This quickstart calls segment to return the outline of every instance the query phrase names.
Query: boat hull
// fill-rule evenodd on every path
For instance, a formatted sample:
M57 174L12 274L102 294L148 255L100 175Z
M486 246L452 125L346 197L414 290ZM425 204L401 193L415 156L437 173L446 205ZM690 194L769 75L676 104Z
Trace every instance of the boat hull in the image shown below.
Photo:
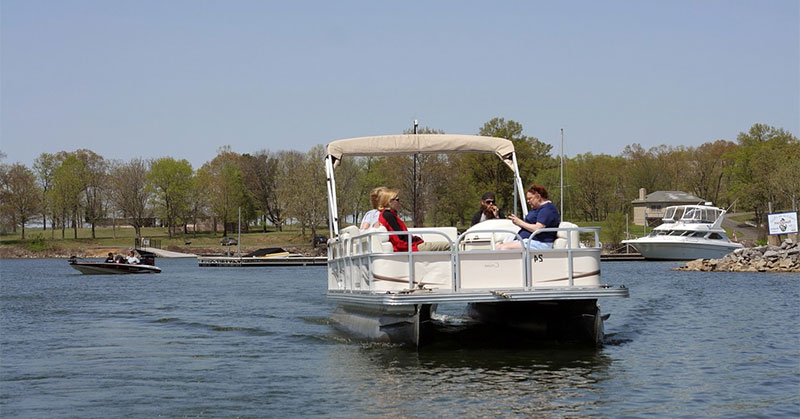
M428 343L431 332L431 319L437 305L421 304L397 306L366 305L340 304L330 316L336 327L350 335L364 340L391 343L398 343L418 347Z
M152 265L139 265L123 264L96 262L71 262L70 266L75 269L84 274L135 274L156 273L160 273L161 269Z
M720 258L729 253L735 250L743 247L741 244L729 242L672 242L641 239L623 241L624 244L629 244L633 246L643 255L645 259L654 260L683 260L706 259L713 259Z

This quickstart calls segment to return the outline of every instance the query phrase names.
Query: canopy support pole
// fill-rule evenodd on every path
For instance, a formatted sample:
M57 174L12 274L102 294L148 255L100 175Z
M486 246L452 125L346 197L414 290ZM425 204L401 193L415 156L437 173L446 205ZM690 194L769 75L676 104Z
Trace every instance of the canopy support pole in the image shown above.
M523 218L527 215L528 211L525 197L525 193L519 173L519 170L516 155L515 153L512 153L512 160L514 175L514 179L517 192L518 190L519 201L522 212Z
M325 159L326 179L328 197L329 223L329 233L330 237L334 237L338 236L339 232L338 226L339 222L338 217L338 212L335 182L333 169L332 156L328 155Z

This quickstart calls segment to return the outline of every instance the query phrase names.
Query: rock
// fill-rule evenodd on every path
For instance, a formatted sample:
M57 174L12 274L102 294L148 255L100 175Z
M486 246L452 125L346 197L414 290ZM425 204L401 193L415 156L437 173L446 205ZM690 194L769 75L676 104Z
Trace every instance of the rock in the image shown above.
M769 250L765 252L764 251L763 257L767 259L777 259L779 256L779 252L773 250Z
M800 272L800 245L789 240L785 240L780 246L764 246L753 248L745 248L739 249L719 259L699 259L687 262L685 266L675 269L687 271L766 272Z

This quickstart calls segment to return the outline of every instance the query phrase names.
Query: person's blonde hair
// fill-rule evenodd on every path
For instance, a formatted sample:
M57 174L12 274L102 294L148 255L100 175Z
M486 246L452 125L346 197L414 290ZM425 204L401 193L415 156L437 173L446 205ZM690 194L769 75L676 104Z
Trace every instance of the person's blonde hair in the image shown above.
M389 208L389 204L391 200L392 200L398 196L398 190L392 189L382 189L378 194L378 209L383 210Z
M387 189L387 188L383 186L380 186L373 189L372 190L370 194L370 202L372 206L373 210L378 208L378 197L380 192Z

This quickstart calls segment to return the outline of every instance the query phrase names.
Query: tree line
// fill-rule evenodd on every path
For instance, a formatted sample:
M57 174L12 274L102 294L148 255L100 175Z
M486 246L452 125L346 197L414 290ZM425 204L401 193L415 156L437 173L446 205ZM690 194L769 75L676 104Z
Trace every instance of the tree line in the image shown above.
M243 222L267 232L268 227L280 231L288 223L295 223L313 236L328 221L323 146L317 145L307 152L262 150L239 155L228 146L221 147L214 158L196 169L186 160L166 157L150 160L135 158L128 161L109 160L87 149L41 154L30 168L20 164L0 163L0 223L4 231L20 231L25 238L25 226L34 222L64 237L69 228L76 239L78 228L89 225L94 239L96 226L109 218L118 218L134 227L137 237L150 220L157 218L171 236L189 233L188 225L197 226L199 220L210 220L213 231L230 232L240 210ZM564 219L578 221L623 220L640 188L655 190L682 190L724 207L735 203L739 211L754 211L760 221L766 213L783 209L796 209L800 192L800 143L794 135L782 129L757 123L747 131L739 134L735 142L724 140L711 141L696 147L660 146L647 149L638 144L627 145L619 156L587 153L564 159ZM336 172L339 220L355 223L369 207L369 191L379 184L398 189L407 199L402 201L413 224L467 226L483 192L496 192L498 205L508 213L513 207L511 172L495 156L459 154L355 158L342 161ZM496 117L480 127L478 134L509 139L514 143L523 183L545 185L555 203L560 204L560 160L550 145L524 133L521 123ZM423 128L420 133L444 133L434 128Z

